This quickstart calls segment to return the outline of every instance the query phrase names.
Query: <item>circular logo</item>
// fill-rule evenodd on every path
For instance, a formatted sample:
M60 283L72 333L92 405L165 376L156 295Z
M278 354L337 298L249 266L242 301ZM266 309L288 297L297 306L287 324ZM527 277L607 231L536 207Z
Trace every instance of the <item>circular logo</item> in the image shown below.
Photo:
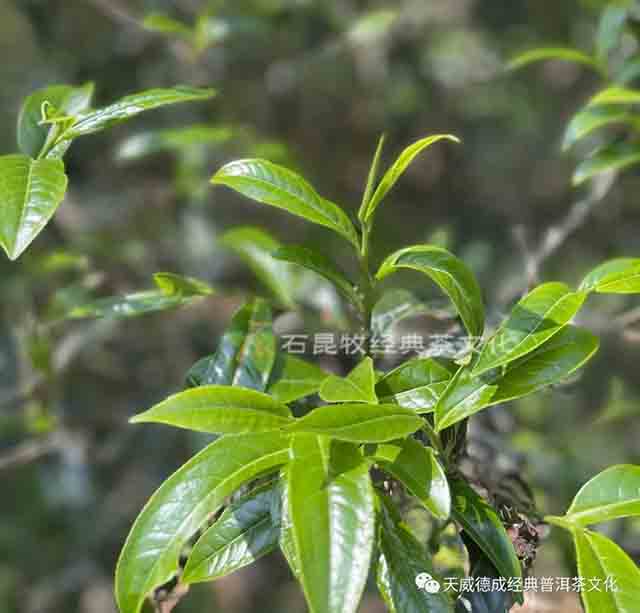
M440 590L440 583L437 581L428 573L423 572L418 574L415 579L415 582L418 588L432 594L438 593Z

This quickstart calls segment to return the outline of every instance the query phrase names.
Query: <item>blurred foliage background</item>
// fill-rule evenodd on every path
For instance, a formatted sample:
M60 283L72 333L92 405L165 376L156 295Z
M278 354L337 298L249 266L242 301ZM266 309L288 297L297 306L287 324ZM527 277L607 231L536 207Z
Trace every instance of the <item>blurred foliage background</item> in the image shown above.
M244 264L218 241L223 231L241 224L262 225L283 243L309 241L351 268L344 246L324 230L256 206L227 191L210 189L208 178L224 161L253 155L292 165L311 180L319 192L355 213L378 135L388 132L387 160L409 142L429 133L450 132L462 138L462 146L435 146L411 168L381 212L373 246L376 258L410 242L433 241L447 246L468 262L480 278L493 324L527 287L527 252L563 221L589 189L570 187L576 159L559 149L566 121L598 86L598 78L578 65L560 62L538 64L517 73L505 71L507 58L526 48L551 42L590 50L602 2L569 0L559 2L463 0L430 1L196 0L0 0L0 145L3 154L15 150L15 121L22 99L36 88L55 83L96 82L99 105L139 89L181 83L216 87L220 95L210 103L182 106L149 114L103 135L78 141L67 156L72 188L53 221L18 262L0 261L0 613L113 613L112 574L117 555L133 519L158 484L207 440L203 437L159 426L128 426L127 417L180 388L189 365L214 349L220 333L247 292L264 292ZM515 470L534 488L541 511L561 514L581 484L610 463L640 463L639 403L640 315L625 297L597 297L581 321L603 337L601 351L576 382L505 408L497 406L471 433L471 445L496 474ZM640 254L639 173L630 169L540 267L540 279L573 282L605 258ZM274 555L215 584L198 588L180 604L179 611L303 611L303 600L283 561ZM213 284L219 293L187 308L130 320L62 321L59 315L92 296L120 294L152 287L152 273L161 270L196 276ZM555 530L541 549L535 572L539 575L575 575L571 548ZM639 561L640 525L622 521L608 530ZM438 293L409 276L419 297L432 301ZM195 124L207 126L196 139L170 131ZM361 610L383 611L372 590Z

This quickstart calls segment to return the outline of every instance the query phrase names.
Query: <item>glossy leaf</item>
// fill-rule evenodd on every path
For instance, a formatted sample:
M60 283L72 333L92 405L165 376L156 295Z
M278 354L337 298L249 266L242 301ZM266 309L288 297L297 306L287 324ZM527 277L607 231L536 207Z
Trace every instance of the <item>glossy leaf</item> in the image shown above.
M452 135L448 134L441 134L427 137L415 142L404 150L384 175L380 181L367 206L364 221L370 221L377 208L416 157L424 150L433 144L443 139L459 143L459 139Z
M376 385L376 392L382 403L392 402L404 407L412 409L419 413L426 413L433 410L438 399L446 388L453 373L449 365L432 358L415 358L404 363L381 378Z
M514 308L507 319L485 345L473 369L473 374L478 375L510 362L530 352L550 338L568 324L580 309L586 297L586 292L572 292L565 284L552 282L540 285L523 297Z
M593 269L583 280L579 288L586 291L594 291L600 293L614 293L619 294L636 293L640 293L640 258L618 258L608 261Z
M475 377L468 368L462 366L450 381L440 396L434 408L435 414L435 423L436 431L440 431L468 417L489 405L498 388L492 376Z
M171 579L179 567L179 558L185 544L236 489L248 481L288 462L289 439L277 433L253 434L221 437L200 452L168 478L150 499L135 522L121 552L116 570L115 591L120 613L139 613L146 597L153 589Z
M338 291L352 304L358 308L362 303L362 299L355 289L353 285L328 257L321 253L312 249L301 246L288 246L277 249L273 255L275 259L280 260L304 267L318 274L333 284Z
M383 133L379 139L369 171L361 205L358 212L358 218L361 222L365 220L369 203L373 194L378 178L381 155L386 137Z
M640 90L633 89L615 86L613 87L609 87L599 92L591 98L588 104L593 106L598 105L627 105L640 103Z
M541 61L558 60L580 64L600 72L601 68L595 58L576 49L563 47L554 47L537 48L523 52L514 57L508 64L508 69L515 70Z
M292 529L295 552L300 565L300 579L310 611L314 613L356 613L366 582L374 544L375 526L374 495L367 464L354 446L328 442L327 438L306 434L298 434L293 437L291 447L291 461L287 469L288 485L288 511L292 521Z
M274 500L280 497L280 483L270 483L257 489L228 507L209 529L205 531L194 545L181 578L182 583L188 584L213 580L227 575L254 562L261 557L274 550L278 544L280 529L279 524L274 522L273 512Z
M281 249L281 244L269 234L260 228L252 227L242 227L232 229L224 234L220 240L221 244L236 252L250 267L263 284L268 287L283 305L291 307L295 306L295 296L294 292L297 282L293 267L274 258L274 253Z
M376 377L373 365L373 361L370 357L366 357L345 377L340 377L333 375L329 376L323 383L320 389L320 397L327 402L354 402L377 403L378 401L375 390L375 381Z
M205 89L182 86L166 89L153 89L127 96L114 103L103 108L81 114L72 126L65 131L64 138L69 139L98 132L129 119L145 111L155 109L160 107L184 102L208 100L215 95L215 91L211 89Z
M416 577L422 573L428 573L435 578L432 562L424 546L418 542L403 523L391 500L381 496L379 548L380 552L377 565L377 585L390 613L399 613L425 611L429 613L452 613L454 607L447 594L442 589L433 594L417 586Z
M450 479L452 498L452 515L468 536L485 554L503 578L518 578L522 576L522 570L511 541L502 523L495 510L465 482L459 478ZM522 598L516 594L516 598L522 603Z
M290 432L303 432L327 435L339 440L357 443L378 443L404 437L418 430L424 422L412 411L396 405L370 404L359 403L355 404L335 404L318 407L286 428Z
M634 121L634 116L625 109L617 106L588 106L577 113L573 116L566 129L562 146L563 150L567 150L579 140L590 134L597 129L610 125Z
M283 167L262 159L245 159L231 162L222 167L212 178L212 183L225 185L252 199L262 203L286 210L295 215L331 229L344 237L354 245L359 245L355 229L346 214L335 204L319 196L312 186L297 174Z
M586 613L633 613L637 610L640 591L640 569L618 545L603 535L588 530L582 531L576 530L573 534L576 547L579 576L585 580L587 585L598 585L599 589L591 590L587 587L581 594ZM606 584L608 578L611 585L610 589Z
M640 516L640 466L628 465L616 465L608 468L587 482L578 492L563 519L574 525L582 527L624 517Z
M272 329L271 310L268 304L262 299L255 299L238 310L221 339L217 351L212 356L202 359L194 365L187 375L187 382L192 386L216 384L238 386L263 391L267 388L276 360L276 339Z
M372 333L374 337L381 338L390 334L394 326L404 319L428 313L428 309L426 305L418 300L411 292L403 289L392 289L385 292L375 305L372 311L371 323Z
M45 102L49 103L56 111L58 115L73 115L88 110L94 89L92 82L80 87L75 87L64 85L54 85L36 91L26 98L23 104L19 115L17 129L17 138L18 146L21 152L33 158L38 157L42 150L52 129L51 124L41 124L42 118L42 107Z
M448 518L451 510L451 497L449 487L444 470L438 461L432 448L426 447L412 437L401 441L393 441L389 443L377 445L369 457L386 472L403 483L408 489L436 518L444 520Z
M130 423L160 423L198 431L222 434L235 434L275 430L284 426L292 420L289 409L269 395L249 389L220 385L207 385L190 389L173 395L150 409L131 418Z
M318 392L323 382L329 375L318 366L290 354L284 354L276 361L268 388L268 393L280 402L288 403Z
M577 186L599 174L607 172L621 170L636 164L640 162L640 148L633 144L624 142L607 146L597 150L595 153L580 163L577 167L573 175L572 180L573 185Z
M67 179L63 163L59 160L52 159L34 160L25 155L8 155L0 157L0 244L11 260L16 260L27 248L49 221L64 198L67 186Z
M473 274L462 261L443 248L427 245L416 245L398 251L390 255L382 264L376 275L377 280L381 280L390 274L401 269L412 269L428 275L449 297L455 306L470 335L476 337L481 336L484 328L484 310L480 288Z

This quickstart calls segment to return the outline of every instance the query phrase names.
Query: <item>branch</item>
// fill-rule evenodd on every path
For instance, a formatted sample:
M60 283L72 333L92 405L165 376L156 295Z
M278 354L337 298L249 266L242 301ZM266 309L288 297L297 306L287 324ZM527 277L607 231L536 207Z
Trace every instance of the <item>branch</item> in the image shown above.
M58 431L46 437L25 441L9 450L5 455L0 456L0 471L15 468L32 462L44 456L54 452L59 451L63 444L63 436Z

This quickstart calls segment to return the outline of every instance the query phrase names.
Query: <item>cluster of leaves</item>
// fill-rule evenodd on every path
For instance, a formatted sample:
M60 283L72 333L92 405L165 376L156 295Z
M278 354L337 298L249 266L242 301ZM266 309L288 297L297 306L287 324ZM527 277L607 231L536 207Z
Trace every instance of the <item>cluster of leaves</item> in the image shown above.
M15 260L22 254L47 224L65 197L68 182L63 158L75 138L102 131L148 110L183 102L210 99L214 94L213 90L188 87L178 87L167 89L154 89L127 96L105 107L95 109L91 108L94 86L89 83L82 86L55 85L36 91L25 100L19 115L17 130L17 143L21 153L0 156L0 244L10 259Z
M592 52L566 47L544 47L532 49L517 56L509 64L513 70L539 61L558 60L577 63L595 72L603 80L603 85L571 119L566 128L562 144L563 151L567 151L584 139L590 138L595 142L588 155L578 165L573 175L573 184L578 185L602 173L621 170L640 163L640 149L637 143L638 117L636 108L640 101L640 91L632 86L640 76L640 59L637 52L640 39L639 17L637 9L630 2L607 6L601 16L596 37L595 48ZM603 135L595 132L612 127L618 128Z
M464 594L456 604L451 593L428 593L415 584L420 572L436 573L430 554L404 522L401 507L386 485L389 479L397 483L439 522L459 525L468 548L472 571L507 578L522 577L522 567L497 511L473 489L456 467L453 448L467 418L487 407L530 394L566 379L595 354L599 342L590 332L570 323L592 293L640 293L640 259L613 259L590 272L575 291L562 283L543 283L521 299L499 328L484 340L485 318L481 292L473 273L450 251L431 245L413 245L387 256L374 273L370 272L370 242L376 211L416 155L437 141L456 138L437 134L408 146L378 181L383 138L376 151L355 226L342 208L318 194L309 183L290 170L262 159L239 160L223 166L211 180L264 204L282 209L334 231L353 246L362 274L354 283L327 256L305 246L282 246L253 229L234 230L227 237L271 286L281 305L292 306L296 299L293 266L313 272L335 287L370 333L385 316L395 318L379 281L406 269L423 273L448 296L474 345L471 352L457 361L418 357L385 374L376 371L371 357L365 356L345 378L331 375L297 357L279 352L271 321L271 309L263 299L255 299L239 309L215 353L197 362L187 375L188 388L131 419L135 422L156 422L220 436L165 481L139 515L124 546L116 572L116 594L121 613L139 613L146 597L176 577L183 585L219 578L280 547L303 589L311 612L323 613L356 611L371 568L375 569L379 591L391 611L450 611L463 605ZM637 511L637 486L632 483L615 503ZM573 506L560 525L570 526L576 538L595 539L590 532L578 532ZM595 572L580 544L581 566ZM523 599L521 593L511 593L501 606ZM639 591L634 574L629 585ZM188 552L186 567L179 560Z

